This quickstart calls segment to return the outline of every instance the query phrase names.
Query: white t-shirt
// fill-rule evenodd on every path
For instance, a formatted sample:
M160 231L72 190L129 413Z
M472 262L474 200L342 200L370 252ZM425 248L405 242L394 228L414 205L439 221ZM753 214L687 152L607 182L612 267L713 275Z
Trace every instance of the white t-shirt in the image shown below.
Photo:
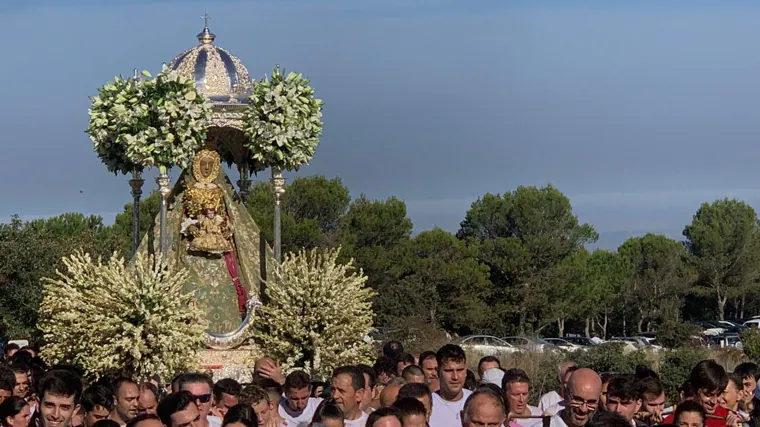
M558 413L565 408L565 404L563 400L545 409L544 412L550 414L550 415L554 415Z
M547 409L563 400L562 398L556 391L552 390L541 397L538 407L542 412L546 412Z
M358 419L354 420L344 420L344 426L347 427L365 427L368 416L366 413L362 412L362 414Z
M538 424L542 424L542 419L538 418L534 418L530 419L519 419L513 420L518 424L524 427L529 427ZM538 408L534 406L528 405L531 415L536 416L543 415L543 412L538 409Z
M209 427L221 427L222 425L222 419L216 416L210 415L208 415L207 418L209 425Z
M287 427L298 427L299 424L304 423L310 423L316 409L323 399L319 398L309 398L306 406L304 410L300 412L293 412L287 405L287 398L282 398L278 410L280 417L284 419Z
M429 424L432 427L462 427L461 412L467 399L472 393L472 392L463 388L463 395L461 399L454 402L447 401L442 398L438 392L432 394L432 412Z
M568 427L566 423L564 421L561 415L561 413L556 413L558 414L553 415L550 420L550 427Z

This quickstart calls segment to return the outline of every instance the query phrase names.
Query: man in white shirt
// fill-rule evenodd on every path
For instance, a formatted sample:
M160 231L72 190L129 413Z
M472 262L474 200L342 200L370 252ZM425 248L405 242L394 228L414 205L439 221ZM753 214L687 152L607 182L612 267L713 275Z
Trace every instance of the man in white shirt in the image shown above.
M461 417L465 402L472 392L464 389L464 384L467 374L467 365L466 354L459 345L447 344L438 351L436 356L438 365L440 386L439 390L433 394L433 406L430 425L436 427L458 427L464 424Z
M602 387L601 379L597 373L589 369L584 368L574 371L569 379L567 386L567 406L551 418L550 427L584 427L588 422L598 406Z
M364 398L365 388L365 382L364 375L361 369L355 366L344 366L336 369L333 374L331 382L331 396L339 408L343 411L345 427L364 427L366 423L368 416L360 407Z
M530 381L526 373L522 369L516 368L507 370L500 385L503 391L508 413L510 418L523 427L533 426L542 422L542 418L520 418L518 417L540 416L544 414L536 407L528 405Z
M285 380L283 390L285 395L285 399L281 400L278 409L280 417L284 419L288 427L296 427L302 423L310 423L316 409L323 399L310 397L311 391L311 378L305 371L298 370L290 373Z
M483 388L473 393L467 398L461 413L462 421L460 426L464 427L503 426L506 422L506 408L504 402L496 392L487 388Z
M577 365L573 362L564 362L558 366L558 386L556 390L553 390L543 395L540 400L538 407L541 412L550 413L553 415L554 413L547 411L553 406L565 400L565 396L564 395L567 382L570 376L577 367Z

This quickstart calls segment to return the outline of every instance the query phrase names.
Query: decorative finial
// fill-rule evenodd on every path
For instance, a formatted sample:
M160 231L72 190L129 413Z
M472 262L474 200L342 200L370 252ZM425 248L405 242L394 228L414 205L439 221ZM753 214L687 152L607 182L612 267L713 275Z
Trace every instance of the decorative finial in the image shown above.
M133 76L136 80L139 76L138 75L138 69L136 68L134 70L134 74Z
M204 15L200 18L204 19L204 30L196 36L201 44L212 44L215 39L215 34L211 33L208 27L208 22L211 18L208 13L204 13Z

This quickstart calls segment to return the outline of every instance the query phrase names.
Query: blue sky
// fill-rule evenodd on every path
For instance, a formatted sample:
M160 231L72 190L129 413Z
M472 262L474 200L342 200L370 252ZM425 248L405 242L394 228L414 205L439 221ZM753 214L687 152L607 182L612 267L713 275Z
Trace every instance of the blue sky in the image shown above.
M100 214L108 221L130 200L127 178L110 175L98 160L86 135L88 96L116 74L130 74L134 67L153 71L196 42L203 12L209 12L217 43L242 59L253 76L260 77L278 63L309 76L325 103L325 134L312 164L297 174L341 176L355 196L363 192L374 198L396 196L405 200L418 232L436 225L455 231L470 203L485 192L505 192L519 185L555 185L569 196L580 219L593 224L602 235L601 246L614 248L628 236L654 231L677 237L701 202L733 196L760 207L760 173L756 166L760 152L760 4L747 1L456 1L294 0L262 1L24 1L0 1L0 15L7 40L0 75L0 147L0 221L16 213L28 219L71 211Z

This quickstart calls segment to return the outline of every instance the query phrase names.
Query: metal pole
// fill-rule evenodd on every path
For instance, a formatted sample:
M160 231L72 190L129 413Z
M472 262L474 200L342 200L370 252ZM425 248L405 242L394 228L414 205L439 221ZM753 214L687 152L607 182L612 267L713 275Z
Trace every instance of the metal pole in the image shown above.
M276 168L272 168L272 181L274 189L275 199L274 226L274 256L278 264L281 263L281 198L285 191L285 179L282 175L282 171Z
M142 192L142 187L144 183L144 179L141 178L141 171L136 168L132 173L133 177L129 182L132 190L131 193L133 197L132 224L132 253L135 254L140 243L140 203Z
M250 193L250 187L252 182L249 178L250 174L246 166L240 166L239 168L240 178L237 182L238 186L240 190L240 195L242 202L247 209L248 206L248 197Z
M168 248L167 245L167 229L166 225L167 219L167 199L170 192L169 186L170 180L165 167L160 167L159 170L160 171L159 175L156 179L159 189L159 193L161 197L160 218L160 227L159 246L163 261L166 261Z

